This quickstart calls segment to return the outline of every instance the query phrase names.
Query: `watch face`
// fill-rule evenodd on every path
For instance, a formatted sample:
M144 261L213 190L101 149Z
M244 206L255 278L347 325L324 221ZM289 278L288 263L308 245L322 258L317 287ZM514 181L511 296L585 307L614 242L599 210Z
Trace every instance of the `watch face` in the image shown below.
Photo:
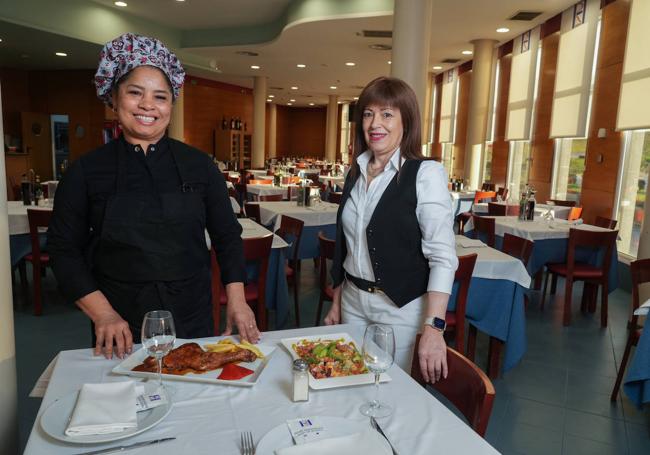
M437 317L433 319L433 325L436 329L443 330L445 329L446 325L446 324L445 320Z

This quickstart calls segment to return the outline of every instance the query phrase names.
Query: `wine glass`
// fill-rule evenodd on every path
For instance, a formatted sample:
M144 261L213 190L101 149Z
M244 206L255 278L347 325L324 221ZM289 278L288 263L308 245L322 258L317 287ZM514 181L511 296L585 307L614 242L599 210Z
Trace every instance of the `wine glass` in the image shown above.
M172 350L176 337L175 329L172 315L169 311L159 310L146 313L143 320L141 335L141 341L144 348L149 355L156 358L158 367L157 371L158 375L159 389L163 389L162 376L162 358Z
M377 324L372 324L366 328L364 336L362 352L363 358L366 366L375 376L375 399L360 406L360 412L366 416L377 417L384 417L390 415L393 410L391 406L378 400L380 375L389 369L393 363L395 352L395 338L393 328L389 326Z

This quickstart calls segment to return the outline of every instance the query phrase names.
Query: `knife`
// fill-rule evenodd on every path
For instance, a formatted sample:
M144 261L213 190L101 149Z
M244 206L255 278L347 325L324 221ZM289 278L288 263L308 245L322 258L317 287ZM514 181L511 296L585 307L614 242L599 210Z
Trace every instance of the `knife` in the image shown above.
M177 439L174 437L165 438L152 440L140 442L129 445L118 446L77 454L78 455L95 455L112 453L125 451L146 446L150 445L157 444Z
M371 426L383 436L389 444L393 453L393 455L398 455L398 453L389 439L383 431L376 420L373 416L370 417L371 425Z

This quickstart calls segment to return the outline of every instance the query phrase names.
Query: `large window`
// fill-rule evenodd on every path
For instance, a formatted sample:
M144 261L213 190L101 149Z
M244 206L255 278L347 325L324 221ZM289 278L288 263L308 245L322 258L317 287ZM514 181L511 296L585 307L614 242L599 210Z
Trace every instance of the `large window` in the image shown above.
M491 180L492 155L493 149L493 142L486 142L484 147L483 168L482 172L483 178L482 177L483 182L490 182Z
M585 170L585 160L587 141L586 139L564 138L566 139L556 139L555 143L554 164L554 173L552 191L553 198L556 199L579 201L580 199L583 175Z
M519 196L523 193L528 182L530 167L530 141L510 141L508 179L509 197L518 201Z
M442 163L446 171L449 178L453 178L452 172L453 170L453 151L454 147L452 143L442 143Z
M618 211L617 216L619 232L618 251L633 257L637 256L640 233L644 218L644 207L650 167L650 130L625 131L625 144L620 175L618 197Z

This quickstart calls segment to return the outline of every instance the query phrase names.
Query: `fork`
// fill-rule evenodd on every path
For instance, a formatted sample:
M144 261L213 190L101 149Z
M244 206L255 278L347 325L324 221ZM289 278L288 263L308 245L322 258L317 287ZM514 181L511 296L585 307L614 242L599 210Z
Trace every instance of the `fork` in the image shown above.
M241 455L255 455L255 448L251 431L246 431L241 433Z

